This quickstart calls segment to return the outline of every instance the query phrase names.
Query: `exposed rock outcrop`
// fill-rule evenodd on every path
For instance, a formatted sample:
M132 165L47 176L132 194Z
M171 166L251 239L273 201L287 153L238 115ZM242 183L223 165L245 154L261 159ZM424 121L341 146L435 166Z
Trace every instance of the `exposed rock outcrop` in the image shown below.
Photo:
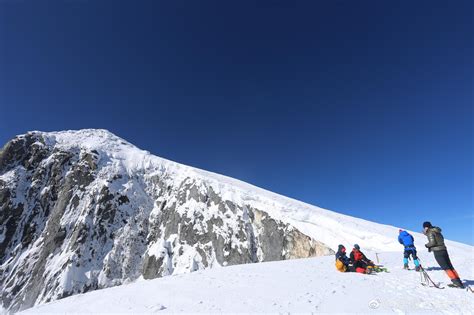
M239 192L229 193L215 182L188 171L181 172L177 163L172 170L165 162L161 163L108 132L98 129L66 133L32 133L12 139L0 152L0 278L1 302L4 308L15 311L74 294L133 281L142 276L147 279L219 266L325 255L333 253L326 245L306 235L287 222L272 217L265 208L261 208L240 197Z

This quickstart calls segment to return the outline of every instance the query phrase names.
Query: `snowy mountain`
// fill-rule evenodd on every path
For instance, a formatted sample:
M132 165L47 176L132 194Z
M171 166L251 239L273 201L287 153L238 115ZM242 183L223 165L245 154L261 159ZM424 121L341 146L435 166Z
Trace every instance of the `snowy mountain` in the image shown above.
M176 275L213 267L328 255L341 243L349 246L357 242L370 251L390 251L401 250L396 240L397 228L379 224L339 214L284 197L234 179L186 166L151 155L105 130L81 130L60 132L31 132L11 140L0 152L0 283L2 308L15 311L83 292L124 284L140 279L150 279L170 275ZM447 241L448 247L472 253L472 246ZM415 234L421 247L424 236Z

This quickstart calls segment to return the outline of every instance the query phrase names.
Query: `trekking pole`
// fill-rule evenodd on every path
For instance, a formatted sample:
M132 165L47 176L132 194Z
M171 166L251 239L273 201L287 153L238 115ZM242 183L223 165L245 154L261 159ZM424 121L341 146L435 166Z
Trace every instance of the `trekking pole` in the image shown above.
M422 272L421 273L424 278L424 281L428 287L430 283L435 287L439 289L443 289L445 287L440 287L440 285L439 284L435 284L434 282L428 274L426 270L424 268L421 263L421 260L418 256L418 260L420 263L420 268Z
M422 285L429 285L429 283L427 279L426 272L420 265L421 272L420 273L420 281Z
M428 286L431 284L435 287L439 289L442 289L439 284L434 283L434 282L430 277L424 268L420 265L421 271L421 279L422 285L424 285Z
M423 267L422 266L420 258L418 256L418 260L420 264L420 268L421 272L420 273L420 281L422 284L423 285L429 285L429 281L427 279L427 273Z

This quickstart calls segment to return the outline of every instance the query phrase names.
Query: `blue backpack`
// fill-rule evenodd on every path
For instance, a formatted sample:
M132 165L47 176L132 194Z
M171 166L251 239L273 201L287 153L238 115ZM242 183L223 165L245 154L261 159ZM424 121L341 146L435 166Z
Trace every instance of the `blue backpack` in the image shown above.
M412 235L405 231L401 231L398 238L399 243L404 245L406 247L414 247L414 239Z

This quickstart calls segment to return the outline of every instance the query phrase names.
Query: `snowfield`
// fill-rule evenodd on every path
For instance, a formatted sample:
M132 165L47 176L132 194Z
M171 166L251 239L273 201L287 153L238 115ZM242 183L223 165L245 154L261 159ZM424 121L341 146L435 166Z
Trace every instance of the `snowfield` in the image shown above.
M284 261L241 265L197 271L193 273L177 275L151 280L139 280L134 283L74 296L29 309L19 314L86 313L187 313L193 312L204 313L277 313L289 312L344 313L361 313L368 314L385 313L408 314L473 314L474 306L473 300L474 295L466 290L449 288L439 289L421 286L419 272L402 270L402 250L398 252L387 252L378 254L381 263L389 268L390 273L381 273L374 275L365 275L353 273L341 273L335 270L333 256ZM451 251L451 258L461 277L465 283L474 284L473 251L472 246L470 252ZM448 283L448 277L437 266L431 253L422 252L419 256L426 269L435 269L428 271L435 282ZM369 258L375 258L375 254L367 252Z

